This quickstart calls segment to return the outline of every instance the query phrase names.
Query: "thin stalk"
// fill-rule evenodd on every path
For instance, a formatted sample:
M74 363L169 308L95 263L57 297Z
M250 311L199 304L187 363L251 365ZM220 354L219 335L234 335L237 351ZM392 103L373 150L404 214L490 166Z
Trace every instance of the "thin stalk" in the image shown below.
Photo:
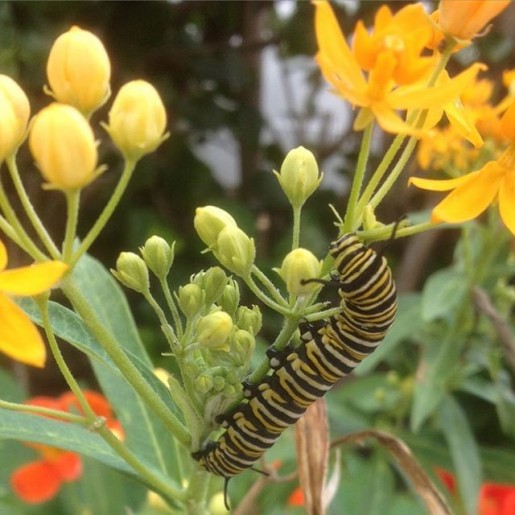
M256 297L273 310L276 311L284 316L291 316L290 310L287 304L283 302L282 304L277 303L260 290L250 275L243 278L243 279L249 288L256 296Z
M28 196L20 176L16 160L16 155L14 154L6 158L6 163L14 186L23 208L29 220L41 241L52 258L56 260L60 258L60 254L59 250L53 241L34 208Z
M358 199L362 189L364 179L366 172L368 160L370 153L372 133L374 124L371 123L365 128L358 158L356 169L352 183L344 221L342 232L345 233L355 230L358 225L359 218L357 216Z
M160 419L181 444L188 447L190 438L189 433L181 422L150 386L130 360L124 350L106 327L99 319L96 313L70 276L63 281L62 290L90 331L110 357L132 387L145 401L150 408Z
M161 288L165 296L166 301L174 322L175 328L176 333L179 340L183 337L183 327L182 320L170 290L168 283L165 278L160 281Z
M282 296L280 292L270 279L269 279L267 275L262 272L256 265L253 265L252 272L261 283L265 286L268 291L272 296L277 303L281 305L287 305L286 300Z
M292 242L292 250L298 249L299 245L300 237L300 233L301 211L302 207L297 207L293 206L293 219Z
M126 189L136 165L136 161L126 160L123 172L114 191L102 212L88 233L84 238L75 253L70 264L72 267L80 258L89 248L98 236L107 223L113 213Z
M67 209L67 213L66 226L62 253L63 257L63 261L68 263L71 260L73 251L73 244L76 236L80 199L80 189L70 190L65 192Z
M206 500L210 478L209 474L198 466L190 478L190 479L186 493L185 505L187 515L205 515L208 511L206 508Z
M0 409L6 409L6 410L33 414L61 420L65 422L69 422L87 426L89 422L85 416L64 412L59 410L26 404L15 403L3 400L0 400Z

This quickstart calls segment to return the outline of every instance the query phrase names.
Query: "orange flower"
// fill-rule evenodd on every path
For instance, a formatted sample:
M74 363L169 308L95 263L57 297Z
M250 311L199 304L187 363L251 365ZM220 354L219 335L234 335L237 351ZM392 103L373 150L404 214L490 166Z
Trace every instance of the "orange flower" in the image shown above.
M460 40L469 40L475 37L491 19L495 17L511 3L510 0L440 0L438 12L438 21L441 29L446 34Z
M82 473L82 461L78 454L42 444L26 442L27 445L39 453L40 458L34 461L19 467L11 474L11 485L15 494L26 503L36 504L48 501L57 495L64 483L78 480ZM35 397L27 401L27 404L68 412L76 411L82 413L77 400L72 392L67 392L56 398L43 396ZM100 393L85 390L84 394L95 414L106 419L106 425L119 435L123 434L118 421L114 417L109 403Z
M486 483L481 486L479 501L479 509L480 515L511 515L515 514L515 485L510 485L490 483Z
M305 505L305 501L303 492L300 486L299 486L292 492L288 498L287 505L293 507L302 507Z
M68 269L66 264L56 261L51 261L15 269L5 270L8 262L8 256L4 245L0 240L0 351L12 358L22 363L43 368L46 358L46 351L44 343L37 329L24 312L11 300L10 296L33 296L45 292L57 283Z
M446 180L434 180L418 178L411 178L409 182L420 188L433 191L453 191L433 209L431 220L437 222L459 223L474 219L487 209L489 205L498 200L500 214L504 223L511 232L515 235L515 101L501 118L501 129L505 137L511 141L511 146L495 161L490 161L478 170L459 178Z
M420 135L418 131L403 120L396 111L420 109L441 108L458 98L461 92L475 77L483 65L475 64L457 76L432 87L427 87L426 81L421 79L433 66L431 62L414 53L422 46L411 42L416 36L406 36L410 23L416 24L408 34L424 34L424 21L418 9L401 10L394 17L384 8L376 18L377 27L372 36L368 36L359 24L356 32L357 36L353 54L347 43L329 3L317 0L315 18L316 35L319 48L316 59L326 80L334 87L336 93L354 105L361 107L354 125L355 130L362 130L375 119L386 132ZM429 43L429 37L424 36L424 44ZM366 76L362 68L369 72Z

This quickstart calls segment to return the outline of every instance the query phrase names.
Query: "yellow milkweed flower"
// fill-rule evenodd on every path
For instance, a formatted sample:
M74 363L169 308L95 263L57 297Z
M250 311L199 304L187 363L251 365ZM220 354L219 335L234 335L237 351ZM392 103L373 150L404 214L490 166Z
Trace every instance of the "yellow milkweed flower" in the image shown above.
M58 102L72 105L87 117L106 102L110 95L110 82L111 68L108 55L100 39L90 32L73 25L70 30L58 37L52 46L47 63L47 76L51 89L50 93Z
M10 296L19 296L23 297L38 295L48 290L60 280L68 268L66 264L56 261L51 261L23 267L7 270L8 256L4 245L0 240L0 351L13 359L22 363L38 367L44 366L46 358L46 351L44 343L37 329L24 312L11 300Z
M462 41L467 41L474 38L486 25L489 21L495 17L511 3L511 0L440 0L437 17L439 25L443 33Z
M325 78L334 87L335 93L347 100L353 105L361 107L354 125L354 130L364 130L375 118L383 130L394 133L420 135L421 131L416 129L404 121L396 111L420 109L441 108L458 98L461 92L475 77L481 68L481 64L475 64L457 76L429 88L426 81L419 78L430 68L431 63L416 59L409 49L412 39L401 38L401 29L406 31L410 30L410 20L414 18L413 24L420 18L420 12L411 10L401 24L393 23L387 25L392 27L392 33L383 35L383 42L390 42L390 51L359 51L358 55L362 54L375 57L367 65L367 75L362 70L365 57L358 58L348 45L330 5L327 1L318 0L314 2L316 7L315 26L318 49L316 59ZM411 28L418 34L418 24ZM374 46L379 47L378 41L374 41ZM429 37L425 44L430 42Z
M53 103L45 108L37 114L31 127L29 138L29 146L32 154L43 176L48 182L47 187L64 190L74 190L84 187L97 177L99 172L96 168L97 160L97 148L92 129L84 117L78 110L71 106L63 104Z
M295 295L306 295L312 292L317 285L313 283L303 284L303 281L318 278L321 272L322 264L311 252L303 248L297 248L288 253L285 257L283 261L280 269L275 269L279 274L286 284L288 292Z
M459 178L446 180L434 180L412 177L409 182L422 189L434 191L451 191L432 211L431 221L438 222L459 223L474 219L488 208L497 199L501 218L511 232L515 235L515 101L504 114L501 120L501 129L504 135L511 143L499 159L487 162L482 168Z
M109 113L109 125L105 127L115 144L127 158L136 160L153 151L169 136L165 132L167 120L166 111L159 95L155 88L148 82L141 80L135 80L124 85L117 94Z
M8 76L0 74L0 160L3 160L14 153L23 140L25 135L30 114L30 105L27 96L18 84Z

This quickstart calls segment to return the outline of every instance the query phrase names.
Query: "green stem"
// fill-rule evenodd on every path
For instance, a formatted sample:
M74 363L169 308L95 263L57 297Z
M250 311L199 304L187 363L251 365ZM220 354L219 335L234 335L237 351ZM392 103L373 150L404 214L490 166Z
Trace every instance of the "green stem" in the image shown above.
M41 241L52 258L57 260L60 259L60 254L59 250L53 241L34 208L23 185L18 169L15 154L5 159L14 186L23 208L29 220Z
M33 258L40 261L44 261L48 258L44 253L39 250L27 233L20 222L6 194L6 193L4 188L0 180L0 208L12 230L16 233L16 240L24 250Z
M366 128L364 132L357 163L357 165L352 184L343 225L341 229L342 233L346 233L354 231L360 225L360 218L361 212L357 211L358 201L359 195L362 189L364 177L366 172L367 165L370 152L371 140L374 124L370 123Z
M287 305L286 300L282 296L280 292L270 279L269 279L267 275L262 272L256 265L253 265L252 272L261 283L265 286L268 291L272 296L277 303L281 305Z
M300 232L301 212L302 208L293 206L293 220L292 243L292 251L299 247L300 236Z
M6 219L0 215L0 230L10 239L17 245L25 251L26 251L16 232Z
M172 315L173 320L178 339L181 340L184 333L183 327L182 320L170 290L168 283L165 278L160 280L160 284L166 300L169 309Z
M290 316L290 310L288 306L281 297L282 304L277 303L260 290L250 275L248 277L244 277L243 279L249 288L256 296L256 297L273 310L285 316Z
M3 400L0 400L0 409L4 409L12 411L22 412L62 420L62 421L74 423L87 426L89 422L84 416L65 412L58 410L37 406L33 406L29 404L23 404L15 403Z
M71 261L73 250L73 244L76 236L80 199L80 189L70 190L65 192L67 208L67 214L66 227L63 245L63 261L67 263Z
M185 505L187 515L205 515L208 511L206 508L206 499L208 491L208 486L210 479L210 475L204 470L197 466L190 479L186 493Z
M189 447L190 437L185 427L150 386L130 360L124 350L99 318L87 299L82 293L72 277L68 277L63 281L62 290L90 331L110 357L135 391L144 399L146 403L162 421L174 436L185 446Z
M149 304L156 314L162 327L167 327L167 331L163 331L167 339L170 346L172 352L176 354L177 348L177 338L173 329L169 326L168 321L165 314L163 310L157 302L152 295L149 290L142 292L143 295L148 304Z
M126 160L123 172L117 185L107 204L106 205L96 221L75 252L70 264L72 267L89 248L98 236L107 223L113 213L126 189L136 165L136 161Z

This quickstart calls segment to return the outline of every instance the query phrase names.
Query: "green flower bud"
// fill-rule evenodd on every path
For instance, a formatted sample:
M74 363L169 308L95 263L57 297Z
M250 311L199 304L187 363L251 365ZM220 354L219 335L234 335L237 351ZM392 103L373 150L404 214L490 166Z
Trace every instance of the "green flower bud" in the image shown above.
M249 238L239 227L227 226L218 234L217 244L214 251L215 256L219 261L223 265L232 272L239 276L246 277L250 274L255 257L255 247L253 239Z
M221 350L228 351L229 347L226 343L233 329L233 322L231 317L226 313L222 311L216 311L207 315L201 319L198 325L198 339L199 343L213 350Z
M322 263L309 251L300 247L290 252L284 259L280 269L275 269L279 274L286 284L288 292L295 295L304 295L309 294L316 287L316 283L301 284L305 280L320 277Z
M116 270L111 270L116 279L121 283L127 287L141 293L145 293L149 291L149 278L148 269L142 258L136 254L131 252L121 252L116 263Z
M296 208L301 207L307 199L318 187L324 175L319 173L318 165L312 153L301 146L290 151L285 158L281 166L280 173L273 171L277 178L291 205Z
M251 309L245 306L241 306L238 308L235 320L236 320L236 324L239 328L244 329L255 335L258 333L261 328L262 324L262 315L260 310L258 306L254 305Z
M222 230L227 226L233 227L237 227L237 223L231 215L225 211L215 206L205 206L196 208L194 220L194 227L202 241L209 247L216 245L218 236Z
M206 306L210 306L216 302L220 298L224 291L228 280L228 278L224 271L219 267L212 267L203 273L196 276L194 282L200 286L204 290Z
M224 377L220 376L215 376L213 379L213 390L219 392L223 390L225 386L225 381Z
M160 280L164 280L168 274L174 259L174 251L175 241L171 246L161 237L154 235L148 239L140 250L143 258L148 267Z
M178 305L186 317L191 317L198 313L202 308L204 304L204 297L202 289L196 284L191 283L179 288L178 297Z
M240 299L239 288L235 281L230 281L226 286L220 300L220 305L224 311L230 314L230 315L234 315L239 304Z
M231 347L231 354L235 360L239 364L244 365L248 364L254 351L255 345L255 339L253 335L249 332L242 329L238 329L235 333L232 339L233 343Z
M196 378L194 382L195 386L195 389L200 393L204 394L209 392L213 387L213 379L207 374L202 374Z

